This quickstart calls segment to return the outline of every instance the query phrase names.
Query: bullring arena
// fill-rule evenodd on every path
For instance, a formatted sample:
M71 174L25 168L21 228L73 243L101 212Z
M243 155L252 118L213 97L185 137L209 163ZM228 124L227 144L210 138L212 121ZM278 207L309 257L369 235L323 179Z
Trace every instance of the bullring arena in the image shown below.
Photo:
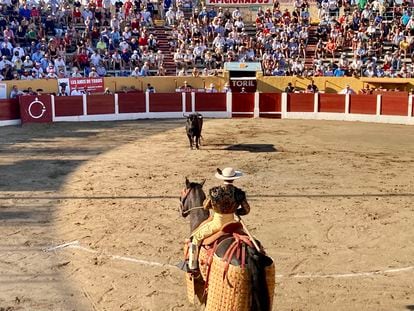
M183 119L170 119L112 122L31 124L1 128L0 232L3 237L0 255L0 310L200 310L187 302L182 272L174 266L182 259L182 243L189 233L189 223L178 215L178 198L186 176L196 181L206 178L206 189L218 183L212 175L216 168L231 165L242 170L247 175L237 182L247 193L253 212L243 218L253 234L261 241L276 264L275 310L414 310L413 213L414 178L412 161L414 128L406 125L332 121L251 118L239 119L205 118L201 150L189 150Z

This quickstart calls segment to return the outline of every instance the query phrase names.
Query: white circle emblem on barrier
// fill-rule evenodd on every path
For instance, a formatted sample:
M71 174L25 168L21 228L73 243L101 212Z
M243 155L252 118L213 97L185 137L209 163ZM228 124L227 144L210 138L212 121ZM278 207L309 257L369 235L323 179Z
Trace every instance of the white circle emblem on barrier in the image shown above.
M28 112L31 118L32 117L34 119L38 119L43 117L47 109L43 102L39 101L38 98L34 98L36 99L32 102L30 104L28 107ZM34 104L35 105L37 104L41 106L41 110L40 114L36 115L33 114L31 110Z

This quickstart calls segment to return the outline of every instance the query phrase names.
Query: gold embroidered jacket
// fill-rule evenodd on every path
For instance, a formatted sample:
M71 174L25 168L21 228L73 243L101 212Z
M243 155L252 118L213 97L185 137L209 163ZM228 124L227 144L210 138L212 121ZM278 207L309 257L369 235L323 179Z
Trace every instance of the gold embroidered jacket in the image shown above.
M205 209L212 209L216 212L220 214L228 214L235 213L239 215L247 215L250 211L250 207L247 201L246 196L244 191L238 188L231 184L225 184L210 189L208 196L205 201L203 205Z

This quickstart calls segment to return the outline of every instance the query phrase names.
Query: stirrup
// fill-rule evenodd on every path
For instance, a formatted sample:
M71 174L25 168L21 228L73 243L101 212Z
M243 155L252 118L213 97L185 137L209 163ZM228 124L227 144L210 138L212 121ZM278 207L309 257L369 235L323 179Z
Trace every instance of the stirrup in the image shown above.
M196 244L190 243L189 252L189 257L188 266L189 270L194 270L192 271L198 270L198 262L199 248Z

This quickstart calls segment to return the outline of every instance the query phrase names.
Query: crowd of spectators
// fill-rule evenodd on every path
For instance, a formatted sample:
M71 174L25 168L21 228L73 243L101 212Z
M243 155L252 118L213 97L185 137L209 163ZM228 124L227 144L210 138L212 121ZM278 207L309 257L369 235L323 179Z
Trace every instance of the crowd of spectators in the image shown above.
M397 77L408 78L413 77L413 69L411 64L414 59L414 43L413 39L414 31L414 24L413 5L411 1L405 0L398 6L394 1L360 0L352 6L350 1L341 1L343 8L342 12L334 15L323 12L326 4L332 0L323 0L320 5L321 18L316 33L318 40L315 50L312 72L313 76Z
M157 13L158 7L149 1L143 0L88 0L7 0L0 2L0 80L9 80L14 79L27 80L47 78L84 77L100 77L116 73L123 75L131 75L148 76L151 70L162 69L164 56L157 46L157 40L149 29L153 24L153 15Z
M264 75L395 77L413 77L413 69L410 64L414 59L414 24L413 5L410 0L402 0L402 4L396 5L394 0L318 0L311 4L306 0L294 0L290 9L282 10L278 0L274 0L272 7L258 10L254 22L246 21L240 8L199 7L191 0L164 0L160 7L149 0L5 0L0 3L0 80L18 79L23 80L75 77L101 77L111 75L142 77L153 75L166 76L165 61L167 56L159 47L159 42L153 31L154 17L163 18L169 30L169 52L176 67L176 76L218 75L225 62L238 62L261 61ZM310 15L311 5L318 8L318 23L316 32L311 34L318 39L313 52L309 55L310 25L316 19ZM248 31L253 24L255 29Z
M315 33L311 33L317 40L313 55L309 55L308 41L309 37L309 17L307 13L309 6L306 1L295 0L292 14L288 9L281 15L280 10L274 8L272 18L257 37L261 38L265 31L265 41L268 47L262 58L263 69L266 75L282 76L286 75L311 76L333 76L396 77L409 78L413 76L413 69L410 65L414 59L414 18L412 1L404 0L399 5L393 0L386 1L372 0L317 0L319 19ZM257 28L262 30L262 24L258 23Z

